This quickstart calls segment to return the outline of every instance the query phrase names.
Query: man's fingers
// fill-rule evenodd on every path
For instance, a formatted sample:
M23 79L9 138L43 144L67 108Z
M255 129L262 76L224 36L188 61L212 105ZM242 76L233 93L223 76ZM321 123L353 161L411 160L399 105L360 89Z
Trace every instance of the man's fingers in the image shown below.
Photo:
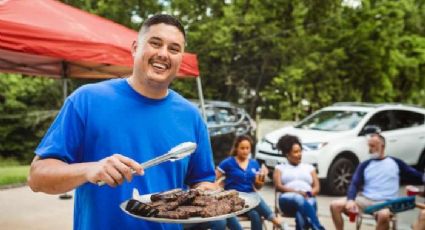
M117 169L115 165L114 166L110 165L111 166L107 166L106 169L107 174L113 179L116 184L122 184L122 183L124 180L124 178L122 174Z
M120 173L124 176L127 181L131 181L133 172L132 173L132 169L128 166L120 161L121 162L117 162L117 165L116 163L115 167L119 172Z
M101 168L99 169L97 178L109 185L115 187L115 186L123 183L125 179L131 182L134 171L135 172L143 176L144 172L140 164L129 158L119 154L115 154L109 157L108 157L101 161Z
M137 173L137 174L142 175L144 174L144 172L142 168L139 163L129 158L119 154L118 154L113 155L118 157L117 158L123 163L129 167Z
M102 181L112 187L115 187L117 185L115 181L108 173L105 172L100 176L101 180L99 181Z

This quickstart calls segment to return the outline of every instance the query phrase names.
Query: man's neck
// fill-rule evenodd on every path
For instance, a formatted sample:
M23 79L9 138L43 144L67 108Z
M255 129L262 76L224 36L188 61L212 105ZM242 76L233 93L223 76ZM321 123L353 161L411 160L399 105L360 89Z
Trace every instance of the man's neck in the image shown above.
M380 159L385 159L386 157L385 152L382 151L380 154L379 160Z
M137 92L143 96L153 99L160 99L165 98L168 94L168 88L163 88L165 89L159 88L153 88L147 87L142 84L141 84L136 80L135 80L133 76L130 76L127 80L128 84Z

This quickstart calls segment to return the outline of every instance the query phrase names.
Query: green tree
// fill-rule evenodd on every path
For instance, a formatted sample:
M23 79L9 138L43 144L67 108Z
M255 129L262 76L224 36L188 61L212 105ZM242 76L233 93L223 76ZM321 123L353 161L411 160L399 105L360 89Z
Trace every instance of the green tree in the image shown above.
M52 79L29 77L24 77L18 74L0 74L0 90L2 99L0 105L0 156L16 158L22 162L28 163L34 155L33 151L52 120L56 114L58 109L62 102L62 94L59 82Z

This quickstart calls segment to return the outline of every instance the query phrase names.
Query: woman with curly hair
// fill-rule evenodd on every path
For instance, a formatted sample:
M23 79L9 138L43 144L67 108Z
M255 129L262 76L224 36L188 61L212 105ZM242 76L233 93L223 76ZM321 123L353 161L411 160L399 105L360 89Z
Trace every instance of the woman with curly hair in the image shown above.
M276 190L281 193L279 200L279 207L284 213L290 216L295 216L296 222L296 229L299 230L307 228L318 229L324 229L319 220L316 213L317 205L315 197L319 192L320 188L319 181L315 168L309 164L301 163L302 153L302 145L298 137L290 135L284 135L279 140L277 144L277 148L283 156L287 158L287 163L276 165L273 178Z

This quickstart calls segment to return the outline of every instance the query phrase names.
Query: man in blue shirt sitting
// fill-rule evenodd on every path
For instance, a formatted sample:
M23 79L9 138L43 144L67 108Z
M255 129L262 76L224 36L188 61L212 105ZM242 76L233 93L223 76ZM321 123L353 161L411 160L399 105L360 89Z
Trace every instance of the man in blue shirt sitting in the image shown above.
M100 230L113 229L183 229L179 224L162 224L140 220L125 214L119 206L122 202L131 198L133 188L137 188L142 195L178 188L193 187L207 189L218 188L214 183L215 175L207 127L201 117L197 108L176 92L168 88L178 70L183 57L185 42L185 33L183 27L177 19L168 15L155 15L145 21L139 33L138 41L133 43L134 66L132 75L127 78L110 80L81 87L68 97L58 115L35 151L36 155L32 163L28 183L32 190L53 194L59 194L75 189L74 220L74 229ZM139 164L156 157L183 142L193 142L198 145L194 153L187 157L175 162L167 162L144 171ZM215 227L224 229L226 221L217 221ZM97 186L98 181L104 181L108 186ZM133 171L141 176L133 176Z
M348 190L347 198L343 198L332 202L330 207L334 224L337 230L343 230L343 225L342 212L357 212L359 209L362 210L368 206L376 204L391 199L397 198L400 185L400 178L409 178L419 183L425 180L425 175L409 166L399 159L385 156L385 138L378 133L374 133L370 137L368 141L370 155L371 159L361 163L357 168L354 174ZM389 209L383 209L374 213L377 223L376 229L389 229L390 215Z

